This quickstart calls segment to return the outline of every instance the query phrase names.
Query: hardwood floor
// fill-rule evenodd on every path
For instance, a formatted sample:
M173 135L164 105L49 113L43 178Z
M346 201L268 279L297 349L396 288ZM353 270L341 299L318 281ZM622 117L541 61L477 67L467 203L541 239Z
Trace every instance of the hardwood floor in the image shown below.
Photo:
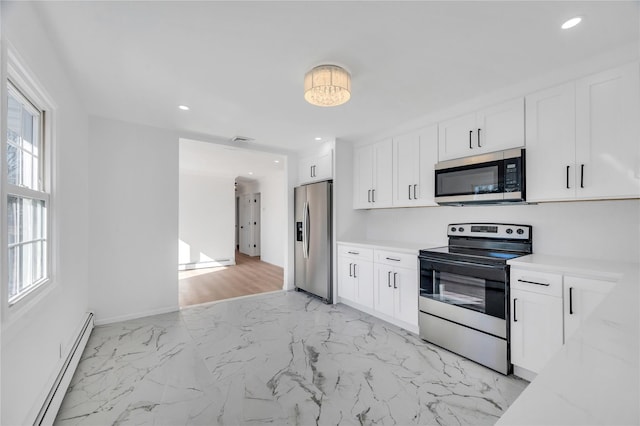
M257 257L252 257L236 252L236 266L200 269L179 272L179 305L182 307L214 301L283 289L283 268L263 262Z

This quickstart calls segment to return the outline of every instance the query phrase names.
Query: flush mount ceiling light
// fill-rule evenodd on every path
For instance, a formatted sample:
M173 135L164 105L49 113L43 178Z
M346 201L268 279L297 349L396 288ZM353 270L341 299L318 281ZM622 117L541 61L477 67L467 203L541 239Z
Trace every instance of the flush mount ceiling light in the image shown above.
M184 105L179 105L178 107L180 110L187 111L190 109L188 106Z
M344 69L335 65L322 65L314 68L306 73L304 81L304 97L306 101L314 105L325 107L337 106L345 103L351 98L351 75Z
M563 23L561 27L563 29L569 29L574 27L580 23L582 19L583 18L578 16L570 19Z

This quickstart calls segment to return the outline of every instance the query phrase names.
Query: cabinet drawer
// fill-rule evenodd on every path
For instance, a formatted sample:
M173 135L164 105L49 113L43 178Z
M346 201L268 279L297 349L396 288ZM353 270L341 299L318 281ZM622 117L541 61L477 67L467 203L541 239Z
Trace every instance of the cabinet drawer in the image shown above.
M375 255L375 262L381 264L397 267L408 268L417 270L418 264L418 258L416 254L399 253L397 252L382 250L375 250L374 257Z
M558 297L562 297L562 275L560 274L541 272L512 268L510 274L510 285L511 289L522 290L542 294Z
M373 261L373 249L369 248L365 248L356 246L342 245L338 245L338 256L345 256L358 259Z

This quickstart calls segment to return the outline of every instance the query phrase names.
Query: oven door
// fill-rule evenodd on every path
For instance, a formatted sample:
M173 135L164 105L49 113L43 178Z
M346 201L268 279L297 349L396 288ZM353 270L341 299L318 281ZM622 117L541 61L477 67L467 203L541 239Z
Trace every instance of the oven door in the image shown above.
M507 338L507 329L506 324L508 301L508 265L486 265L453 260L433 259L426 257L420 257L420 283L419 308L423 312L503 338Z

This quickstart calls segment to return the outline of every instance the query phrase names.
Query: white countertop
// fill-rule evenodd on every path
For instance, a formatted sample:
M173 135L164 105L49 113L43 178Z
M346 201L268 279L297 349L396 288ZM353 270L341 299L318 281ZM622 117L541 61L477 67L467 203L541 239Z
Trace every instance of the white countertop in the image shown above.
M576 333L567 342L499 420L497 425L640 425L639 392L640 377L639 356L640 319L639 314L640 265L567 258L534 254L509 261L512 266L533 268L537 270L618 280L617 285Z
M341 244L362 247L366 247L376 249L380 249L407 253L412 254L418 254L419 250L447 245L446 243L442 244L426 243L414 243L391 241L367 240L361 240L358 239L354 240L341 240L336 243Z

